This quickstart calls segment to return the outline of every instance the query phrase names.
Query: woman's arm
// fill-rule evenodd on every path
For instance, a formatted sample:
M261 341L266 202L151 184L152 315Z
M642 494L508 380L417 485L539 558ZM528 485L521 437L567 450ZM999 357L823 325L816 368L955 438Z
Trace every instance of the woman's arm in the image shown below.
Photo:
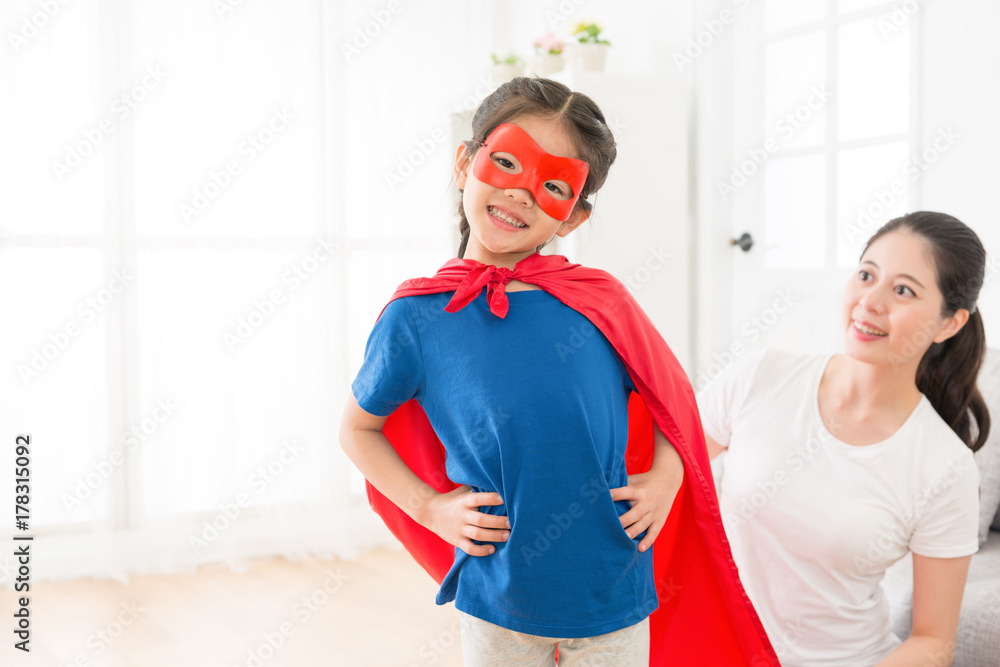
M960 610L971 556L955 558L933 558L913 554L913 617L911 635L876 667L947 667L953 660Z
M352 394L343 413L340 430L340 441L344 451L365 477L377 489L418 523L433 531L449 543L474 556L485 556L494 552L493 545L477 545L471 541L500 542L508 540L510 526L506 516L489 515L478 511L477 507L504 504L498 493L472 493L468 486L463 485L448 493L439 493L423 481L403 462L381 430L387 418L370 414L360 407Z
M646 530L645 535L638 546L639 551L644 551L652 545L666 521L675 498L683 481L684 471L683 463L678 453L658 428L654 426L654 452L650 470L645 473L628 475L628 486L611 489L611 496L614 501L627 500L631 502L631 509L620 517L622 525L632 538Z
M706 431L704 436L706 442L709 458L714 459L720 454L727 450L721 445L709 436Z

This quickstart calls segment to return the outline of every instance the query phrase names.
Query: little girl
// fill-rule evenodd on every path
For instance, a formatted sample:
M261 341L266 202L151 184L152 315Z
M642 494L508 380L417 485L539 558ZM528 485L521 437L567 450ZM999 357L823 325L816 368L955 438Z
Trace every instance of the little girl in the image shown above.
M437 604L454 601L463 618L462 642L465 665L553 665L558 645L560 665L777 665L774 654L737 577L722 527L691 384L668 347L623 285L607 273L538 252L557 235L565 236L584 223L593 208L586 198L600 188L616 155L615 142L600 110L590 98L548 79L518 78L501 86L484 101L473 118L474 139L458 148L454 174L462 192L459 253L432 277L404 281L382 312L369 339L342 421L341 445L368 480L371 504L418 561L441 583ZM711 640L698 641L710 627Z

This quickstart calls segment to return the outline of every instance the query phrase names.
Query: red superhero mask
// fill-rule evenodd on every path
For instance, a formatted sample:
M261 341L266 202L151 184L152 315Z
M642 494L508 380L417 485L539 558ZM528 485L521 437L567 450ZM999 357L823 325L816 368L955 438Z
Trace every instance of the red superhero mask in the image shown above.
M489 135L476 156L472 170L478 180L498 188L520 188L531 192L537 204L547 214L558 221L567 221L582 191L589 171L589 165L583 160L552 155L546 152L520 127L511 123L502 123ZM507 153L514 157L512 170L517 173L510 173L502 159L493 155L498 152Z

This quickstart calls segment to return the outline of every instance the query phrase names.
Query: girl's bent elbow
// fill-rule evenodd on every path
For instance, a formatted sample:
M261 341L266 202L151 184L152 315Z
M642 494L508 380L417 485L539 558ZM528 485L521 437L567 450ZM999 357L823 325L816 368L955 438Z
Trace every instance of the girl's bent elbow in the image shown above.
M363 431L372 431L380 433L387 418L370 414L361 407L352 393L348 400L343 413L339 431L339 439L342 449L349 453L356 445L358 434Z

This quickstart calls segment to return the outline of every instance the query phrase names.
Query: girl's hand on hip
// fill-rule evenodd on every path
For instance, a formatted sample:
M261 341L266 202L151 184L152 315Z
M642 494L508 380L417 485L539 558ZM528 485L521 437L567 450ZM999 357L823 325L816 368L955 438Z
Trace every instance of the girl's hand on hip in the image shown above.
M510 528L508 517L488 514L478 511L480 506L496 506L504 504L500 495L494 492L483 492L473 493L468 485L462 485L452 491L437 495L428 501L422 524L447 542L461 549L472 556L485 556L494 553L495 547L489 544L475 544L473 540L484 542L505 542L509 538Z
M631 539L645 531L647 532L637 547L641 553L652 545L664 525L680 486L680 481L662 471L651 471L646 473L628 475L628 486L611 489L611 496L614 501L625 500L630 501L631 509L620 517L621 524Z
M680 456L657 428L656 431L654 459L650 470L645 473L629 475L627 486L610 489L613 501L626 500L630 502L632 508L620 517L621 524L628 534L633 539L642 532L647 531L638 546L640 552L648 549L654 542L665 523L684 478L684 467Z

